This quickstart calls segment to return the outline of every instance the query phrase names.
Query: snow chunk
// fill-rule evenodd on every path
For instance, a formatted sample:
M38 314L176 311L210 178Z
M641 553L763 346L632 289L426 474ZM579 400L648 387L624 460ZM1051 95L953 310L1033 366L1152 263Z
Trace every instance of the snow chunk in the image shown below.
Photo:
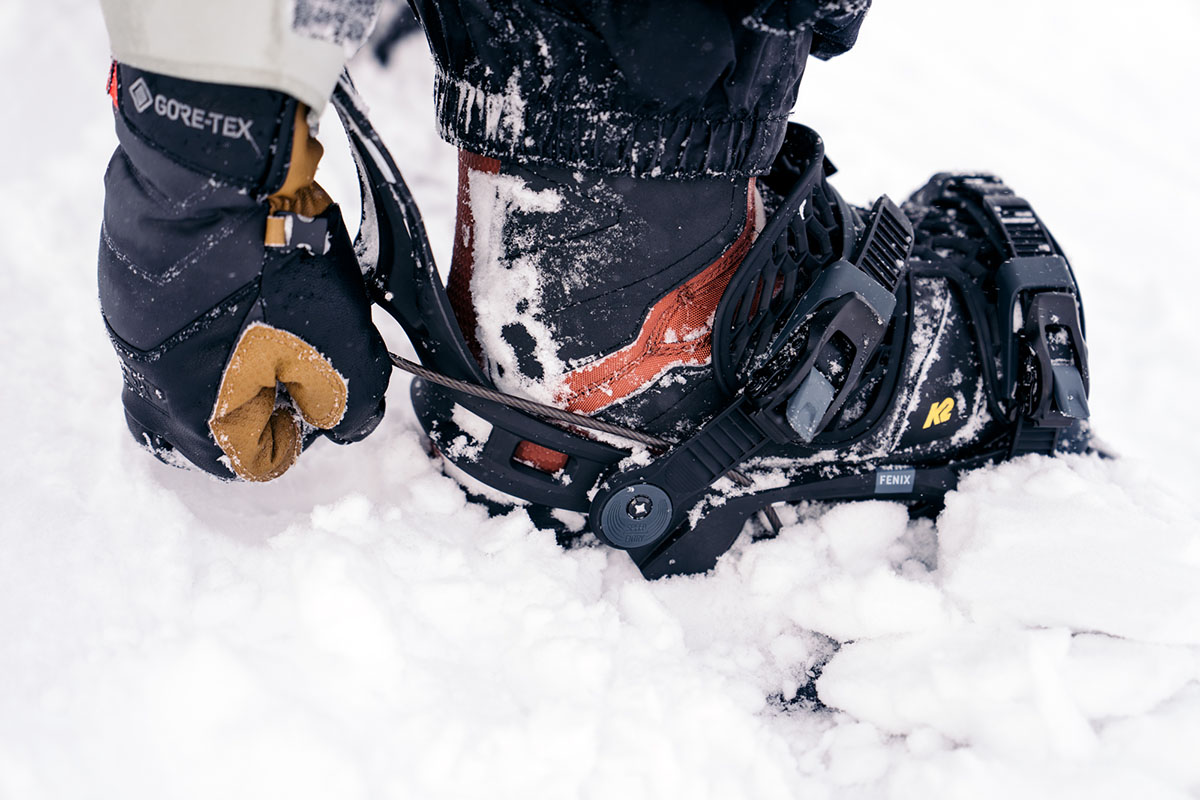
M938 523L943 586L947 596L975 620L1063 627L1150 642L1200 645L1200 544L1195 526L1179 526L1179 516L1165 513L1174 503L1133 467L1096 458L1031 456L970 474L948 499Z

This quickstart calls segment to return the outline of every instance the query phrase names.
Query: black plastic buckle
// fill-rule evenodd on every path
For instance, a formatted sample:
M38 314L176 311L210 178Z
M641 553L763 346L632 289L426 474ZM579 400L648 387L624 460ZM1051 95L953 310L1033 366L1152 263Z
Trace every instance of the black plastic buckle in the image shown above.
M1001 375L1000 395L1011 421L1018 424L1012 452L1054 452L1059 431L1089 418L1087 399L1089 384L1087 349L1078 286L1061 250L1030 204L997 178L989 175L941 175L936 190L945 194L947 183L983 212L981 221L988 225L1002 261L996 269L995 280Z
M713 483L770 443L810 442L833 419L853 390L890 325L896 305L895 289L903 276L914 239L910 222L885 195L876 202L853 264L842 259L827 267L806 291L770 349L770 356L731 405L694 435L648 465L611 476L591 503L590 529L609 546L629 550L635 561L680 526Z
M781 328L764 365L751 377L744 392L759 417L772 412L782 401L787 403L783 414L791 428L785 440L772 435L776 441L810 441L831 422L853 390L887 330L896 308L895 290L905 270L913 242L911 223L886 195L877 199L852 264L841 259L823 270L800 299L789 321ZM764 430L787 430L773 423Z
M996 275L1000 306L1002 375L1011 416L1024 415L1041 427L1065 427L1090 416L1087 401L1089 382L1087 350L1074 280L1064 259L1059 256L1012 258L1003 264Z

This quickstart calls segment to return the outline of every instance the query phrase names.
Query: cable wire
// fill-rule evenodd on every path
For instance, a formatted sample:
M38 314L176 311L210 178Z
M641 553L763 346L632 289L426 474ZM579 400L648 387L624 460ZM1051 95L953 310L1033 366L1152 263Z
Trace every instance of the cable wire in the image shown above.
M671 443L663 439L622 426L530 400L483 387L476 384L448 377L389 351L389 357L394 366L430 382L476 397L498 403L539 417L609 434L662 451L669 450ZM767 506L762 512L770 528L777 534L782 528L781 520L773 507ZM734 482L743 487L753 486L752 481L739 470L731 470L725 474Z
M394 366L431 382L460 392L491 401L544 418L613 435L659 450L669 449L671 442L628 428L523 398L507 394L471 383L446 376L389 352L389 356Z

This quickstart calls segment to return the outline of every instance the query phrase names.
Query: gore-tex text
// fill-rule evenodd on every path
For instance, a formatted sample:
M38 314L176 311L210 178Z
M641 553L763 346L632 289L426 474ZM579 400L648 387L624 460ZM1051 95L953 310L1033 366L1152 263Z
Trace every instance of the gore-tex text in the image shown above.
M130 94L136 110L141 113L152 107L155 114L159 116L197 130L202 130L231 139L246 139L250 144L261 157L259 147L252 137L250 131L254 121L239 116L223 114L193 106L162 94L152 94L144 79L140 78L130 86Z

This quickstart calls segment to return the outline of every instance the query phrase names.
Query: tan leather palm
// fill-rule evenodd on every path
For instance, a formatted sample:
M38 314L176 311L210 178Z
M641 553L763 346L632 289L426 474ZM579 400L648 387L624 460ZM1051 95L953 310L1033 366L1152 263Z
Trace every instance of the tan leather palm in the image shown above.
M218 445L229 459L231 468L241 478L252 481L267 481L279 476L295 462L302 450L301 427L293 411L293 406L307 424L320 429L331 429L341 420L346 408L347 382L320 352L294 334L260 323L254 323L243 332L230 358L221 381L209 427ZM293 403L277 407L277 388L282 384Z

